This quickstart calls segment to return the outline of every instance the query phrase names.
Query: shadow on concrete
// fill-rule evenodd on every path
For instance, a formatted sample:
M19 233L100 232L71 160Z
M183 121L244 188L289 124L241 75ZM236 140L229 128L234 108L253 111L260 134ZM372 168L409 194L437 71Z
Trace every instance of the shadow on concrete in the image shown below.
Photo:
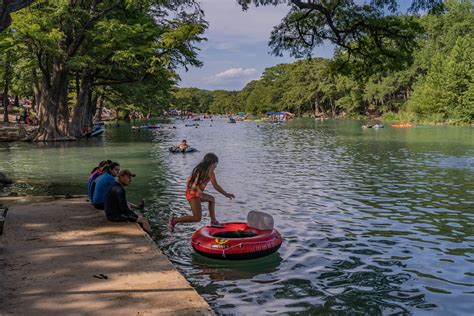
M0 263L3 273L0 285L0 314L108 314L135 314L139 313L193 315L214 314L207 304L175 269L147 235L134 223L111 223L106 220L104 214L81 200L71 199L25 205L11 205L4 228L4 234L1 238Z

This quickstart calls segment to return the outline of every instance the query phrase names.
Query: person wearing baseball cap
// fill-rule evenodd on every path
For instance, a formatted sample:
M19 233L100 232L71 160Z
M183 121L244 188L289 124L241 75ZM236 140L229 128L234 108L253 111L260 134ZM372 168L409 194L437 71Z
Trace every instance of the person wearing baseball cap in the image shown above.
M141 212L131 210L129 206L134 207L143 208L144 205L143 200L139 207L127 202L125 187L128 186L136 175L129 170L123 168L118 174L116 183L110 188L105 200L105 212L108 220L114 222L137 222L146 232L150 234L152 233L150 225L148 221Z
M140 204L137 205L131 202L127 201L129 208L131 208L143 210L145 205L144 204L144 200L142 199L140 203ZM130 179L136 176L136 175L130 172L130 171L126 169L122 171L122 176L126 176L131 177ZM119 177L120 175L120 171L118 175Z
M120 171L118 175L119 176L125 176L125 175L133 178L133 177L137 176L129 171L131 170L125 169L124 169Z

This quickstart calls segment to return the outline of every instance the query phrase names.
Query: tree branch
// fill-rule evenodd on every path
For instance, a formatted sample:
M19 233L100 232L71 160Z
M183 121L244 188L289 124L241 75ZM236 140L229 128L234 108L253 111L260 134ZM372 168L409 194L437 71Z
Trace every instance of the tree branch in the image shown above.
M116 8L120 5L122 1L118 0L98 14L94 15L92 14L95 12L97 4L98 4L98 0L93 2L91 9L91 17L88 21L84 23L82 30L79 36L75 38L74 42L72 44L69 48L67 53L69 57L74 56L77 51L85 38L87 31L91 29L97 22L100 19Z

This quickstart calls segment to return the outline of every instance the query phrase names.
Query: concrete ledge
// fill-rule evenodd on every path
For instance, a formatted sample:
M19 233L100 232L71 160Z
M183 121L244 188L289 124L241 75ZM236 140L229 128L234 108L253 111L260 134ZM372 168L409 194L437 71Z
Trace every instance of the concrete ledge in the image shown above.
M152 240L136 224L107 222L102 211L96 210L81 198L24 204L18 204L11 200L0 199L9 208L0 245L0 315L7 315L50 315L54 314L109 315L214 315L213 311L160 251Z

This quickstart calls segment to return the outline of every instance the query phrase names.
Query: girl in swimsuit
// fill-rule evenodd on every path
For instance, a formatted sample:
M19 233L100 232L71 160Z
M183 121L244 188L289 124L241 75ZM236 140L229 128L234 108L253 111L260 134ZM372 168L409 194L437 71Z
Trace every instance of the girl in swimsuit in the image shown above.
M217 182L214 171L217 168L218 158L214 153L209 153L204 156L202 161L194 168L191 175L187 181L185 196L189 203L193 213L192 215L178 217L176 218L171 216L168 223L170 231L173 232L176 224L179 223L200 222L202 217L202 202L208 202L208 207L211 220L211 226L218 227L225 227L218 222L215 216L215 198L211 195L207 194L203 192L209 181L210 181L215 189L226 197L232 199L236 196L225 191Z

